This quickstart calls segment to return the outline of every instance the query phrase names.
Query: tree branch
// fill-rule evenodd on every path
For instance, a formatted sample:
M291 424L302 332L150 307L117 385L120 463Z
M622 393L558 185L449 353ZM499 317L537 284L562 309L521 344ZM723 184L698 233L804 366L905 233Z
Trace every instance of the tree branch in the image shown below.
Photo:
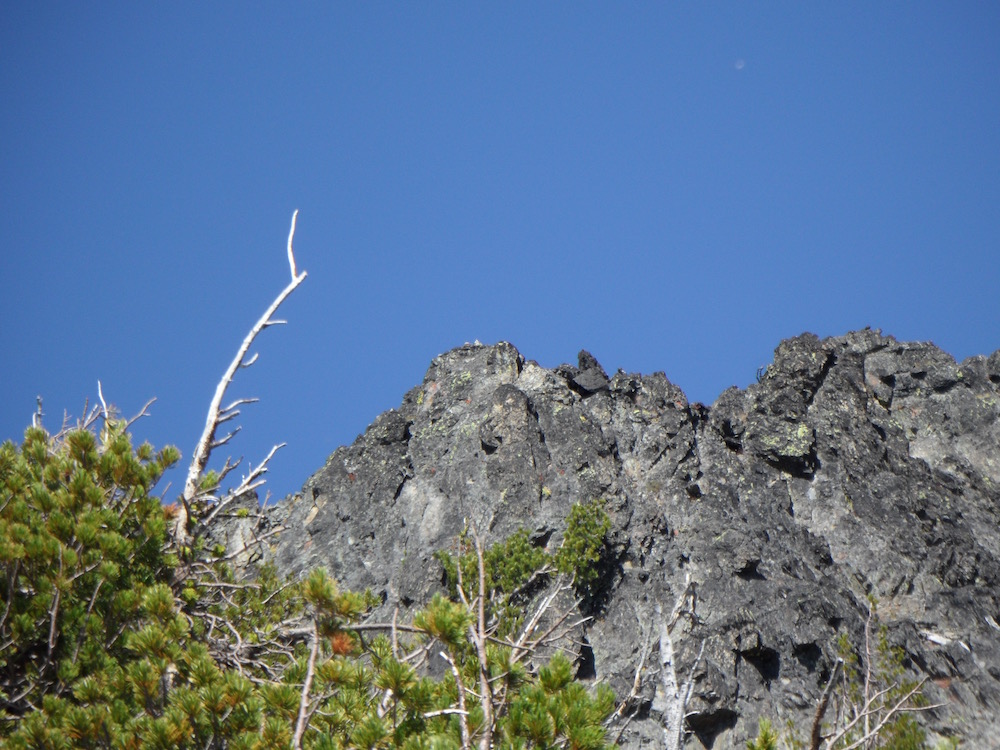
M310 651L307 664L307 671L301 693L298 716L293 741L293 750L302 750L302 738L306 727L309 703L309 695L313 680L318 650L318 634L315 621L313 621L310 642Z
M455 661L447 654L443 650L438 654L448 662L456 682L458 701L459 706L456 712L459 716L462 745L463 750L471 749L470 732L468 724L468 712L466 708L465 691L465 687Z
M820 750L820 746L823 738L821 732L822 720L828 706L832 691L836 683L837 673L845 661L839 657L835 663L833 671L822 694L815 713L810 736L810 750Z
M486 649L486 631L485 610L486 584L484 554L481 540L474 526L472 532L475 543L478 563L479 592L477 614L477 626L472 626L479 662L479 673L484 732L480 740L480 750L489 750L493 743L494 718L493 713L493 696L489 678L489 664Z
M694 672L704 652L704 641L691 669L686 685L682 687L678 682L676 661L672 633L681 616L686 613L693 617L696 604L693 586L688 575L685 581L685 587L679 595L669 618L661 620L659 641L661 666L660 677L667 704L663 714L665 746L669 750L680 750L683 744L686 709L693 690ZM689 596L691 600L690 610L686 605Z
M294 259L293 242L298 210L293 213L287 248L291 274L291 281L279 294L252 328L241 344L236 355L218 383L208 411L205 427L192 456L182 496L182 506L179 510L174 529L174 536L178 547L185 547L189 541L188 528L194 502L200 495L199 485L213 449L226 442L234 433L219 441L214 438L219 425L228 418L225 413L231 413L232 408L247 401L239 399L224 410L220 405L237 371L252 364L257 358L256 354L247 361L248 351L259 334L267 327L275 323L271 318L283 302L301 283L308 276L305 271L298 273Z

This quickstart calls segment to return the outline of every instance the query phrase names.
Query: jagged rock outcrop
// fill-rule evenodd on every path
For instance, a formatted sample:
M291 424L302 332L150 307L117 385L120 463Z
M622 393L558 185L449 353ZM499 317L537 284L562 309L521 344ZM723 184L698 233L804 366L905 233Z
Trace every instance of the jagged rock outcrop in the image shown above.
M581 676L608 681L621 698L634 690L637 712L620 737L624 747L661 747L664 700L658 674L658 626L688 578L696 585L700 620L675 632L679 674L686 675L702 643L706 646L695 673L691 747L742 748L763 715L807 727L835 656L835 638L846 629L858 643L867 611L867 594L875 595L892 644L903 648L912 674L929 677L926 694L946 706L920 716L937 735L960 737L968 748L999 747L1000 679L1000 352L957 363L931 344L903 343L867 330L824 340L808 334L782 343L759 382L743 390L729 389L710 407L692 403L663 375L607 374L591 355L551 371L525 359L511 344L467 345L434 359L422 384L406 395L400 408L383 413L353 445L338 449L297 495L273 510L270 522L283 525L270 554L288 572L326 565L347 588L369 588L385 597L384 612L420 604L441 587L441 569L431 554L452 544L468 518L493 542L524 526L541 542L557 543L571 504L601 496L613 520L602 592L581 635Z

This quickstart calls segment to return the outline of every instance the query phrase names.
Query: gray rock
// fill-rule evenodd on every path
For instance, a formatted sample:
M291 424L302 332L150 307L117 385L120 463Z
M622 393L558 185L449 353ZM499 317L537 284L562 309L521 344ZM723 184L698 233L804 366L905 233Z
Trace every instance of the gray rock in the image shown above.
M670 610L688 575L696 585L699 618L674 631L681 675L687 675L703 642L705 652L696 670L689 747L742 748L764 716L806 729L835 658L835 637L845 630L860 643L868 595L875 595L892 644L903 648L911 677L928 677L927 697L946 706L919 716L933 735L959 737L970 748L994 747L1000 696L1000 352L959 363L930 344L904 343L869 330L823 340L808 334L781 343L758 384L724 392L711 408L692 403L663 375L607 374L590 354L581 351L577 367L541 368L508 344L464 346L434 359L422 384L408 393L399 408L382 414L354 444L338 449L296 495L273 510L269 523L284 525L269 553L286 572L326 566L346 588L371 588L385 599L381 614L417 606L441 588L441 569L431 555L452 545L468 519L493 542L525 526L539 542L557 546L571 504L601 496L613 520L601 597L587 605L594 618L580 635L580 677L607 681L621 698L629 694L641 668L633 718L621 735L626 748L659 747L664 701L658 675L658 612Z

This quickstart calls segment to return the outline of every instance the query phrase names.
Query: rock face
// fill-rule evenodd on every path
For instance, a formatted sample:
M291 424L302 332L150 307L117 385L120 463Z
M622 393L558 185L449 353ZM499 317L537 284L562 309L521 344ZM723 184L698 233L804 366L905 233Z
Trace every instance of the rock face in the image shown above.
M580 677L608 681L621 699L632 692L635 714L619 739L626 748L661 747L665 700L659 676L659 624L689 580L696 586L698 621L684 621L673 634L678 676L686 676L704 644L694 675L688 747L743 748L763 716L807 728L836 656L836 637L845 630L859 644L871 594L893 645L903 648L910 676L929 677L925 694L944 707L919 715L932 734L959 737L967 748L1000 748L1000 428L1000 352L958 363L930 344L903 343L868 330L823 340L809 334L783 342L759 382L743 390L729 389L710 407L692 403L663 375L608 374L584 351L576 367L541 368L508 344L464 346L434 359L422 384L407 393L400 408L383 413L353 445L338 449L297 495L273 510L271 522L285 526L271 552L284 571L326 566L345 586L383 594L385 612L418 605L441 587L441 569L431 554L452 544L468 518L493 542L525 526L536 538L556 545L572 503L603 497L613 522L601 595L581 636Z

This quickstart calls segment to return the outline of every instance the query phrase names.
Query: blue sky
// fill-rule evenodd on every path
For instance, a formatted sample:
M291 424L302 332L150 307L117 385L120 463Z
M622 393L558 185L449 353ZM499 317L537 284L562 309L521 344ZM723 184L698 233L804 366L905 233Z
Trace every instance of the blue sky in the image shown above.
M5 3L0 14L0 438L19 439L41 394L50 430L95 397L99 378L107 398L131 415L155 395L152 416L135 426L139 437L192 452L216 383L248 329L289 279L284 245L293 208L300 209L296 260L310 275L281 310L289 325L264 332L259 362L234 384L232 396L258 396L231 451L255 462L276 442L288 442L271 463L270 488L277 497L297 489L337 446L349 442L421 379L432 357L468 341L510 340L528 358L553 367L587 348L610 371L663 371L693 399L710 403L728 385L747 386L781 339L808 330L825 337L870 325L902 339L931 340L960 359L1000 348L1000 5L993 3L105 3ZM168 496L178 494L184 477L176 471Z

